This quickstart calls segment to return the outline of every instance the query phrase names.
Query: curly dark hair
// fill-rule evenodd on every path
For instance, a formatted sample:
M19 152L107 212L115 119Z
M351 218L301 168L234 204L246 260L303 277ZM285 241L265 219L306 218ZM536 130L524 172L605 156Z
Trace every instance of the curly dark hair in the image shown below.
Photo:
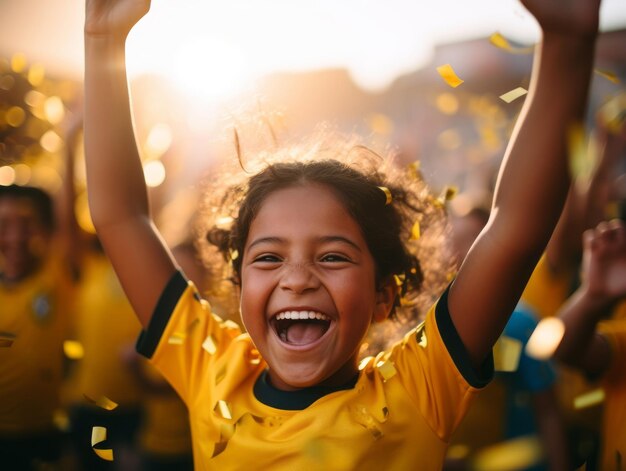
M228 174L218 180L212 178L204 192L199 219L199 244L207 266L214 271L219 264L214 254L221 253L222 267L230 265L230 281L239 284L242 259L250 226L268 195L280 189L311 183L323 185L332 190L360 227L375 263L377 285L393 276L401 291L394 310L406 314L401 318L414 322L435 299L450 279L453 265L441 242L446 228L445 207L430 191L415 166L400 168L391 157L382 157L366 147L354 144L350 139L343 141L333 141L331 146L315 145L277 150L245 165L250 168L256 165L256 171L250 177L240 170ZM387 190L391 194L391 202L387 201Z

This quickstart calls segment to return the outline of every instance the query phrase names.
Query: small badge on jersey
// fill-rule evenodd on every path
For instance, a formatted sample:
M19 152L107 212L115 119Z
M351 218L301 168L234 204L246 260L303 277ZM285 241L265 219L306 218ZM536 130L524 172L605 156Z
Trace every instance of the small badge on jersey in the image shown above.
M52 301L51 296L47 293L41 293L34 296L32 303L32 311L35 318L38 322L43 323L47 322L51 316L52 312Z

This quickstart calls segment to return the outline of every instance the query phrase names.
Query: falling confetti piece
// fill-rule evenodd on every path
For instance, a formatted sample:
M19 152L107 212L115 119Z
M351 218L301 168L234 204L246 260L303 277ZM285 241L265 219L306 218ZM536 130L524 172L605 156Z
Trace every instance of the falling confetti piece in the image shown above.
M420 223L421 222L417 221L413 224L411 231L411 235L409 240L413 240L414 241L418 240L421 236L421 230Z
M565 330L564 324L561 319L554 317L548 317L540 321L527 342L525 349L526 354L534 359L545 360L552 357L563 337Z
M427 338L425 330L425 324L422 323L417 329L416 332L416 337L418 345L423 348L426 348L428 344Z
M489 39L492 44L500 49L501 49L513 54L528 54L533 52L535 46L523 47L514 47L501 33L497 32L492 34Z
M505 336L501 336L493 347L494 364L494 368L496 371L507 372L512 372L516 371L518 367L523 345L522 342L516 339Z
M95 400L86 394L82 395L90 402L106 410L110 411L116 409L119 405L105 396L101 396Z
M618 76L614 73L608 70L594 69L594 73L606 79L615 84L620 84L620 81Z
M464 459L469 455L470 451L470 447L466 445L462 444L454 445L449 447L446 454L446 458L454 460L460 460Z
M55 427L59 430L63 432L68 432L70 429L70 420L68 415L66 411L62 409L56 409L53 413L53 423Z
M374 417L370 414L366 408L362 405L357 404L349 406L349 408L352 418L359 424L366 428L373 436L375 440L380 439L383 435L382 431L378 423Z
M406 279L406 276L403 274L399 274L401 275L394 275L394 279L397 287L402 287Z
M379 361L376 366L382 377L384 382L388 381L391 378L396 375L397 371L392 361L386 360L388 361Z
M72 360L78 360L84 358L84 350L83 346L80 342L72 340L66 340L63 344L64 353L66 357Z
M386 202L385 200L385 205L387 205L391 204L393 199L392 196L391 192L388 188L383 186L379 186L378 188L385 194Z
M209 335L204 341L202 345L202 348L212 355L216 353L217 349L217 343L213 335Z
M410 178L417 180L423 179L422 178L422 176L420 168L421 164L420 161L416 161L411 163L408 165L408 171Z
M602 105L598 111L598 115L601 121L611 133L618 135L626 119L626 93L621 92Z
M113 454L113 450L111 449L99 449L93 448L93 450L96 454L96 455L105 460L109 461L113 461L114 459Z
M91 445L93 447L98 444L106 440L107 434L107 430L105 427L97 426L93 426L92 428Z
M185 339L186 339L186 333L182 332L174 332L168 339L168 344L173 345L181 345L183 344Z
M369 364L373 357L372 356L368 356L361 360L358 367L359 371L361 371L366 368L368 364Z
M239 256L239 254L238 250L234 249L230 250L230 257L231 261L232 261L236 260Z
M582 124L577 124L570 127L568 134L568 161L571 175L574 182L579 188L581 192L586 191L586 187L590 180L596 167L597 153L592 151L593 147L589 145L589 140Z
M534 436L527 436L499 443L482 449L477 452L473 461L471 469L483 471L496 471L525 469L533 466L541 461L543 457L543 450L540 442L538 438Z
M597 405L601 403L605 400L605 393L603 389L595 389L579 396L574 399L574 409L582 409L590 407Z
M510 103L520 97L527 94L527 90L522 87L518 87L498 97L507 103Z
M452 87L455 88L462 84L464 81L457 76L450 64L447 64L437 67L437 71L447 84Z
M215 412L223 418L228 419L232 419L232 415L229 407L226 401L222 400L219 400L216 405L214 409L214 413Z

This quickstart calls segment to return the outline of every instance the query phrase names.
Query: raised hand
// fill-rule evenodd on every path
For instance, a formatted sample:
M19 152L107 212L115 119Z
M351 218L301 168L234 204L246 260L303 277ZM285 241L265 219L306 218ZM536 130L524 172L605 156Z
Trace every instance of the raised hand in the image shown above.
M85 34L92 36L118 36L125 37L135 24L149 11L151 0L86 0L85 25Z
M619 220L600 223L595 229L586 231L584 235L583 278L583 282L589 294L595 298L612 302L626 296L626 226Z
M598 29L600 0L521 0L522 3L536 19L545 33L554 33L568 35L582 35L584 36L596 34Z

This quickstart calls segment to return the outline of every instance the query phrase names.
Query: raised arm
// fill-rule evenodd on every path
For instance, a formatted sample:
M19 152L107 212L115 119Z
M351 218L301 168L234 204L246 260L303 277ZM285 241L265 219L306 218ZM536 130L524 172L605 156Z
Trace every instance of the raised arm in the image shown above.
M143 172L134 135L125 65L125 44L128 33L136 22L146 14L150 6L150 0L87 0L85 27L85 144L89 201L92 217L99 236L129 299L142 324L147 325L160 294L175 269L175 264L152 223Z
M582 283L578 290L570 297L557 314L565 323L565 334L555 354L557 359L582 370L590 376L596 376L604 372L610 363L610 352L607 341L596 330L597 323L609 314L617 302L626 296L626 226L621 222L615 220L608 223L601 223L596 229L586 231L584 237L584 246Z
M505 155L496 187L490 220L468 254L450 291L449 308L453 322L475 366L483 361L501 332L515 306L528 279L547 243L559 217L569 187L567 139L574 125L582 123L585 110L598 26L599 0L524 0L524 4L537 20L542 30L542 41L537 49L529 93Z
M626 147L626 125L617 132L611 132L599 119L597 126L599 159L588 182L584 181L579 181L572 184L563 212L552 237L546 249L546 255L550 268L556 273L564 272L568 273L578 268L582 254L582 235L585 230L593 228L606 218L605 209L612 199L611 190L615 176L616 167L623 151Z

